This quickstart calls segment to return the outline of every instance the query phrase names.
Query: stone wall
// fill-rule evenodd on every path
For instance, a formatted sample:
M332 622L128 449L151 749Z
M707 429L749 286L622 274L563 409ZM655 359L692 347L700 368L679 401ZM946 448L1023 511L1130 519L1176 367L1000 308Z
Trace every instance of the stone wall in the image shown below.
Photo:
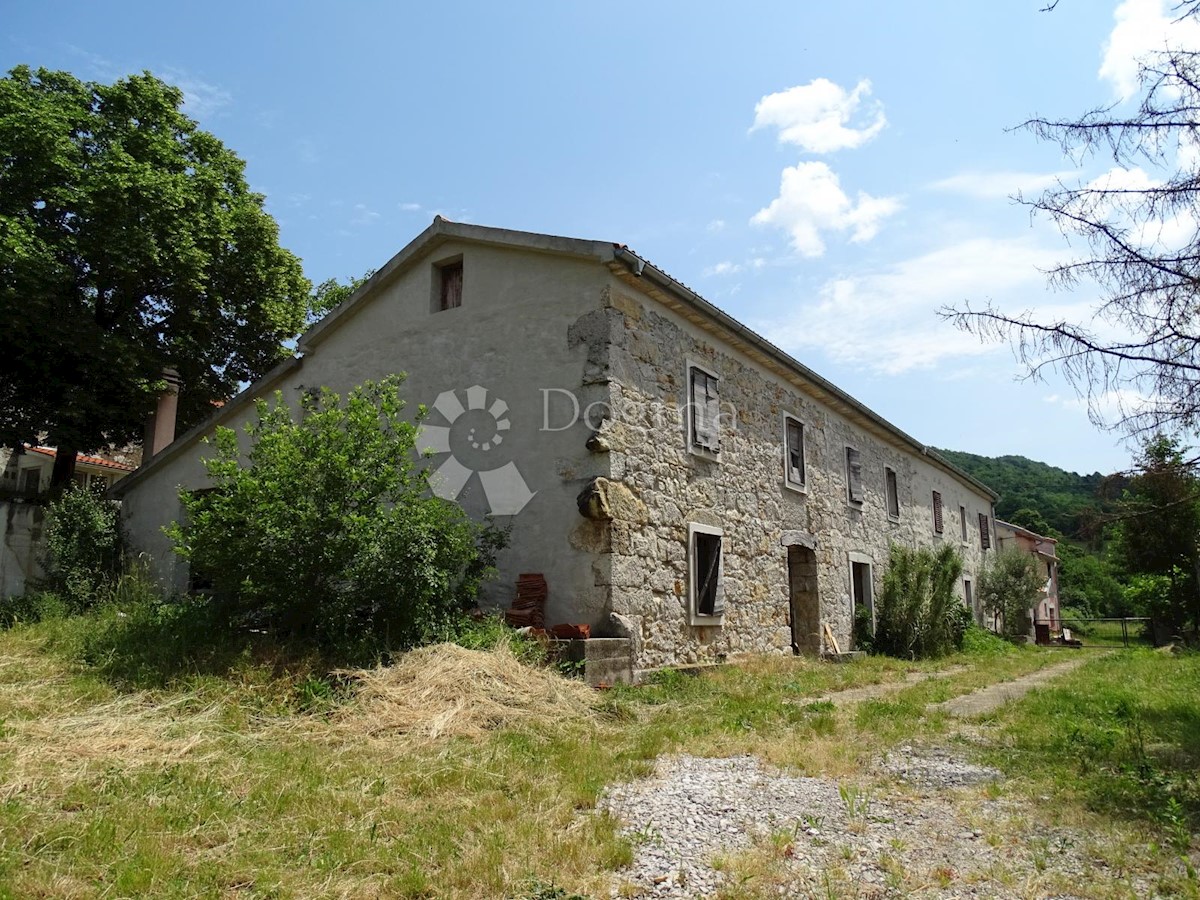
M609 456L609 477L630 496L610 517L611 557L595 571L610 586L613 611L632 623L637 669L703 663L750 652L791 652L787 532L799 532L815 545L816 570L797 574L817 581L821 623L827 623L844 651L851 642L851 558L872 563L872 580L877 591L890 544L922 545L951 540L963 550L966 577L973 580L982 562L977 515L991 513L990 497L862 416L859 424L805 393L798 385L757 365L722 339L648 297L638 296L615 279L607 297L605 348L610 358L603 374L612 410L596 441ZM725 614L719 625L689 623L688 523L722 528ZM685 413L688 400L687 371L692 363L710 370L720 378L721 423L719 460L689 451ZM803 493L784 484L784 414L796 416L805 426L806 484ZM861 505L847 502L845 447L853 446L861 455L864 496ZM885 500L885 466L896 470L901 515L889 517ZM944 532L933 533L932 491L942 493ZM961 540L960 505L967 510L967 541Z
M42 575L39 561L44 543L44 523L45 507L40 503L9 500L0 500L0 598L23 594L32 581Z

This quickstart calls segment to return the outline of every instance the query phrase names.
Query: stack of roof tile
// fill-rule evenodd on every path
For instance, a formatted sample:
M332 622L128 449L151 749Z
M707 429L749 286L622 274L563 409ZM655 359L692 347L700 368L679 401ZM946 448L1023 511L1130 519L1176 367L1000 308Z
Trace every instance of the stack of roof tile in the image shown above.
M528 626L539 629L545 628L545 606L548 590L544 575L537 573L520 574L517 583L517 593L511 608L506 613L506 622L516 627Z

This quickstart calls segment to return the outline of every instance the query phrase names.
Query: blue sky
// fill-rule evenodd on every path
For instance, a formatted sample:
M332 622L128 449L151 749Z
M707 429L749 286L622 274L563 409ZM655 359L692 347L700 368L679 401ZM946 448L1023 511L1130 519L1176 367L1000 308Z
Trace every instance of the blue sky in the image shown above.
M1020 454L1083 473L1126 467L1130 449L1089 423L1085 403L1060 381L1023 382L1009 350L958 332L934 314L942 304L994 302L1011 312L1031 308L1086 316L1094 293L1048 293L1042 270L1078 249L1008 198L1019 190L1034 194L1057 176L1070 180L1097 178L1112 164L1096 158L1080 169L1057 149L1011 128L1033 115L1069 117L1131 96L1135 57L1183 34L1163 0L1067 0L1045 13L1046 0L746 3L733 11L705 3L589 4L210 2L200 6L155 2L31 4L0 0L0 69L26 62L104 81L146 69L184 89L188 112L247 161L247 177L280 222L282 243L300 256L313 282L377 268L440 213L451 219L626 243L925 443L989 455Z

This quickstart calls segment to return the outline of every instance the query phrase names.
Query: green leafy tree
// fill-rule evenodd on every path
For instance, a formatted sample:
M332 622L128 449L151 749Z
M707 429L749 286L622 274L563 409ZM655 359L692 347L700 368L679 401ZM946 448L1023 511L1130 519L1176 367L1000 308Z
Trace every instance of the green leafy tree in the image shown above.
M1188 451L1177 439L1158 435L1143 444L1138 474L1131 478L1122 500L1119 520L1114 529L1113 554L1130 574L1165 576L1170 582L1169 598L1155 607L1165 626L1179 631L1189 624L1195 630L1200 616L1200 602L1196 574L1200 558L1200 481L1186 458Z
M982 607L988 615L1000 619L1004 634L1015 637L1028 633L1030 626L1030 611L1036 604L1045 585L1045 578L1033 555L1015 547L1007 547L998 551L980 573L977 588Z
M404 418L399 375L377 383L365 382L343 400L328 389L304 396L297 418L277 393L273 404L259 401L257 422L247 426L251 448L243 459L236 432L220 427L215 436L215 456L204 461L214 489L180 494L187 516L168 530L179 553L190 562L195 573L210 580L219 598L231 603L236 618L270 627L282 636L315 643L331 650L371 652L410 646L440 632L471 604L504 539L504 532L472 522L460 507L428 493L426 470L414 450L417 426Z
M957 586L963 570L962 558L954 547L944 544L935 549L923 548L914 549L894 544L890 549L888 569L884 575L877 605L875 631L872 641L873 651L901 658L924 658L940 656L961 648L963 635L971 616L957 596Z
M283 343L303 326L310 288L297 258L279 246L277 225L263 208L264 198L246 186L243 161L181 111L182 92L145 72L108 85L80 81L68 73L18 66L0 81L0 358L0 445L15 446L44 434L58 449L53 484L68 483L77 454L139 437L168 367L180 375L179 424L185 428L207 415L211 402L234 394L239 384L261 376L286 354Z
M314 321L322 317L353 295L377 270L370 269L363 276L350 278L344 283L332 278L322 282L314 289L309 302L309 318Z
M63 492L52 501L47 510L45 528L45 546L42 560L43 576L35 587L56 593L68 610L78 612L95 604L103 592L104 586L120 572L124 543L119 521L119 507L97 492L75 486Z
M1066 541L1060 541L1057 550L1059 561L1059 573L1058 594L1060 607L1064 610L1070 609L1080 616L1091 617L1117 616L1133 614L1126 612L1124 591L1112 564L1106 557L1092 553L1081 547Z

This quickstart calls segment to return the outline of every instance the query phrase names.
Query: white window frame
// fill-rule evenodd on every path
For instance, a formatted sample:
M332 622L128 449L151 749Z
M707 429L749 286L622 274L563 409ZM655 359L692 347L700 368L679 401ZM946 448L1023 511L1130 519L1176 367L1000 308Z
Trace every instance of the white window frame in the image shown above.
M806 447L806 424L799 416L785 412L782 416L782 434L784 485L789 489L800 494L807 494L807 469L808 457ZM798 484L792 477L788 439L788 425L794 422L800 427L801 480Z
M862 474L862 452L855 446L847 443L844 447L842 456L845 482L845 496L847 504L855 509L860 509L864 506L865 490ZM857 454L859 470L859 489L862 494L858 499L853 498L851 491L851 470L850 455L851 451Z
M720 375L709 367L689 358L686 362L685 377L685 393L687 404L685 409L687 450L693 455L710 461L719 462L721 458L720 448L722 444L721 427L721 391L722 379ZM695 401L692 374L693 369L698 370L715 380L718 386L717 415L717 451L698 445L695 439L693 406Z
M885 509L890 522L899 522L901 518L901 507L899 495L899 487L898 474L897 470L890 466L884 466L884 491ZM892 477L891 479L895 486L895 492L896 510L893 514L891 507L891 497L889 489L889 473Z
M854 564L866 564L868 577L866 582L869 593L867 600L871 613L872 633L876 630L877 623L876 606L874 588L874 562L872 557L861 552L851 551L847 553L848 561L848 582L851 620L852 628L855 615L854 574Z
M719 626L724 624L724 612L717 615L704 615L699 612L697 592L699 584L697 569L696 534L714 535L722 539L718 567L718 593L723 595L724 585L724 562L726 551L724 532L721 527L689 521L687 550L688 560L688 614L689 624L693 626Z

